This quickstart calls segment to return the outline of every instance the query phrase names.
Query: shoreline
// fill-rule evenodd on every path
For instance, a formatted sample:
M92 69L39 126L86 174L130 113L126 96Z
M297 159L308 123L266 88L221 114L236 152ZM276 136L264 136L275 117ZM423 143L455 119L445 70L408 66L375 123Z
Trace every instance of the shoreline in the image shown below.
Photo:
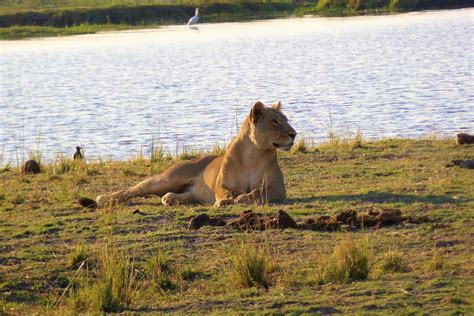
M14 25L6 27L0 27L0 42L36 39L56 38L70 36L97 34L105 34L115 32L133 32L163 29L175 26L186 26L185 22L180 24L178 21L170 21L171 23L164 24L154 23L142 25L118 24L92 24L86 23L69 27L60 27L29 25ZM245 17L235 15L219 20L219 18L208 18L198 25L210 25L226 23L235 23L258 22L287 19L328 18L381 16L390 15L398 15L414 13L433 12L470 9L473 6L464 6L462 7L425 9L417 10L393 10L389 8L383 8L371 10L357 11L341 11L340 14L328 14L323 11L318 12L310 11L304 11L298 12L302 7L297 8L291 12L287 11L266 15L257 14Z
M375 139L367 138L361 133L356 133L350 136L340 136L336 135L323 141L316 142L311 138L304 138L298 139L292 149L287 152L279 151L279 156L285 157L300 153L311 152L318 152L322 149L323 151L328 149L340 151L353 151L366 146L387 142L421 142L446 143L451 142L453 146L456 146L456 136L450 137L446 134L441 135L435 134L428 134L424 136L416 137L382 137ZM204 148L195 148L191 146L184 146L179 148L179 151L174 151L167 146L158 146L155 144L150 144L151 151L143 151L143 146L141 151L137 151L134 155L124 157L111 154L100 155L94 154L90 155L84 152L84 158L83 162L86 164L101 164L104 162L122 164L136 163L137 161L153 163L154 161L169 162L175 163L190 160L208 155L223 155L228 144L215 143L214 145ZM58 164L75 164L76 162L72 157L72 147L70 155L63 151L55 151L56 155L49 155L41 150L26 150L24 154L12 160L0 160L0 174L15 169L21 169L21 167L27 160L35 160L43 167L47 169L53 168Z

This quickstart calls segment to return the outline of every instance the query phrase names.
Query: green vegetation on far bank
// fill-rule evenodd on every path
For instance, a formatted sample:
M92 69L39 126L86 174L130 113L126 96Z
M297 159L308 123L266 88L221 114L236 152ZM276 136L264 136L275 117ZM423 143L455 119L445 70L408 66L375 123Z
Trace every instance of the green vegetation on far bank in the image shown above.
M26 0L22 1L6 0L0 6L0 39L13 39L40 36L68 35L90 33L105 30L120 30L126 28L144 28L172 24L185 24L190 17L194 15L194 10L196 6L200 7L201 21L205 23L240 21L263 19L311 14L323 16L339 16L404 12L418 10L469 7L474 5L471 0L323 0L306 2L286 0L262 1L224 1L219 0L203 1L183 1L173 2L165 0L136 0L132 2L125 0L100 0L96 1L86 0Z
M14 26L6 28L0 28L0 39L5 39L5 40L29 38L40 37L49 37L64 36L86 34L93 34L102 31L117 31L122 30L137 29L137 27L123 24L95 24L91 25L87 24L81 24L73 27L63 28L44 26ZM150 25L147 27L159 27L156 25Z
M0 170L0 314L75 314L79 313L98 314L103 312L223 314L230 313L323 314L474 314L474 236L471 231L474 221L474 171L452 165L453 159L474 159L474 147L470 145L456 146L453 140L422 139L416 140L386 139L368 143L359 135L350 139L331 138L328 143L314 146L300 142L291 153L279 153L279 160L285 179L288 196L287 203L263 206L231 206L219 209L206 205L164 207L158 197L137 198L111 209L83 209L73 201L80 196L92 197L129 186L163 170L178 160L186 160L199 154L193 153L174 158L157 149L150 159L142 156L126 161L82 162L59 157L55 163L43 166L41 174L23 176L17 166ZM233 228L205 226L198 230L188 230L189 219L202 213L234 218L247 208L272 216L282 209L299 222L322 215L332 215L341 211L400 210L404 216L424 217L426 221L365 230L317 231L294 229L241 232Z

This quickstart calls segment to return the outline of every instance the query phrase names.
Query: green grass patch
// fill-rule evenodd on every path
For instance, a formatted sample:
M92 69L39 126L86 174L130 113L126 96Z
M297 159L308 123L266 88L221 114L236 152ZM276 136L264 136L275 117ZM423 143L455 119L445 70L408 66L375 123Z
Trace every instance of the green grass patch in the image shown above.
M474 159L473 145L457 146L454 140L434 138L426 139L383 139L379 141L363 141L361 146L353 146L354 134L329 144L316 145L306 141L307 152L279 152L279 162L285 179L287 198L286 203L249 208L272 217L282 209L299 222L323 215L331 216L341 211L353 210L364 213L371 210L398 209L403 216L425 219L418 223L406 222L402 225L347 232L324 232L292 229L245 233L231 228L209 227L193 230L187 229L190 218L205 212L211 216L236 217L250 207L236 206L220 209L207 205L164 207L157 196L130 199L127 203L104 210L84 209L74 202L79 195L90 198L134 185L150 174L151 157L127 161L80 162L63 173L55 171L55 163L43 165L43 173L22 176L19 167L12 166L0 174L0 314L50 314L59 310L67 314L96 314L113 311L125 313L185 313L196 314L257 313L262 310L272 314L307 314L322 313L361 314L472 314L473 264L472 257L474 206L474 181L470 170L451 165L452 159ZM161 171L181 160L164 155L152 162ZM378 273L386 259L389 264L385 273ZM409 270L397 272L405 262ZM392 250L399 254L385 257Z
M12 26L5 28L0 28L0 40L22 39L26 38L43 37L51 37L75 35L87 34L91 34L103 31L111 31L124 30L137 28L129 25L93 24L83 24L81 25L73 26L65 28L61 27L41 26L34 26L30 25L24 26ZM157 25L148 27L158 27Z

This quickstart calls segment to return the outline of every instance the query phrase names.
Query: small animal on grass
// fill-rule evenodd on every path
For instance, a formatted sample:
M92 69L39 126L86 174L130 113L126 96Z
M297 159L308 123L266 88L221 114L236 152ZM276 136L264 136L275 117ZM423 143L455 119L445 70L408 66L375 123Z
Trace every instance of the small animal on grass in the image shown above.
M39 163L34 160L28 160L23 164L21 168L21 172L24 174L35 174L40 173L41 169Z
M277 160L277 150L289 151L293 146L297 133L289 123L287 117L282 113L280 101L269 108L261 102L256 102L243 123L240 131L228 146L223 156L210 155L169 168L162 173L147 179L130 188L107 195L99 195L96 199L98 206L102 207L126 201L130 198L149 195L160 195L163 205L192 204L213 204L218 207L234 204L264 204L268 202L277 202L286 199L286 193L283 176Z
M472 135L465 133L459 133L456 138L456 142L458 145L469 144L474 144L474 135Z
M73 159L82 160L83 158L83 153L81 152L82 148L80 146L76 146L76 151L73 156Z

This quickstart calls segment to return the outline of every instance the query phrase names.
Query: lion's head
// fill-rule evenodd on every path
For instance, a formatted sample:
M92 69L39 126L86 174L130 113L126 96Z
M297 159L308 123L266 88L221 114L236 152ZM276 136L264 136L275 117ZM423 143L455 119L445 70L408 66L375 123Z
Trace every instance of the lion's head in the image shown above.
M272 107L267 107L261 102L257 102L252 108L249 117L250 129L251 133L250 136L253 142L261 149L280 149L286 151L290 150L294 143L295 138L297 134L295 130L290 125L286 116L281 111L281 102L274 103Z

